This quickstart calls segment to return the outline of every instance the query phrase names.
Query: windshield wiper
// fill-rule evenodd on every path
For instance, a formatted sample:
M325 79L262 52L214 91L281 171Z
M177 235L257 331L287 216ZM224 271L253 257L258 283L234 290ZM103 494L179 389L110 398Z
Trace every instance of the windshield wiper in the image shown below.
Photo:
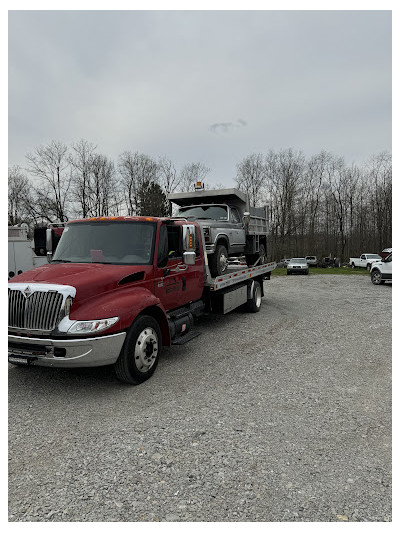
M50 262L54 263L58 262L65 263L69 263L73 262L69 260L59 259L57 260L53 260Z

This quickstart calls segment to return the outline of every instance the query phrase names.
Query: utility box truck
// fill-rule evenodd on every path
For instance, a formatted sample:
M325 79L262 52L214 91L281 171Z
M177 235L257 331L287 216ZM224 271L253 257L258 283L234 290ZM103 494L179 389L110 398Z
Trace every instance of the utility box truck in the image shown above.
M28 225L14 226L8 226L8 279L39 266L47 263L46 243L51 239L53 250L55 250L64 228L64 224L51 224L47 227L34 228L34 240L28 239Z
M268 279L276 264L270 263L237 269L222 276L212 277L209 271L203 232L198 223L183 219L130 216L126 217L103 217L78 220L67 223L56 251L50 263L24 273L9 280L9 337L8 352L9 362L15 365L35 365L59 367L84 367L113 365L119 379L130 384L138 384L149 378L155 370L163 346L185 343L196 335L193 329L194 318L204 313L226 313L240 306L256 313L260 308L264 292L263 280Z

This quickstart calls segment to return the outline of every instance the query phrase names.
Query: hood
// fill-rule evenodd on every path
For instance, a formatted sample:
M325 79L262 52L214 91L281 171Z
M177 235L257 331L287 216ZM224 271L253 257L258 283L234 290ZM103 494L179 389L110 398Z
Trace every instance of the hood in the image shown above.
M120 282L124 282L135 281L135 273L137 282L142 272L144 277L153 271L153 265L110 265L91 263L73 263L67 264L61 263L59 264L47 264L25 272L9 280L9 283L43 283L67 285L75 287L77 291L76 300L82 301L99 293L105 293L117 288Z

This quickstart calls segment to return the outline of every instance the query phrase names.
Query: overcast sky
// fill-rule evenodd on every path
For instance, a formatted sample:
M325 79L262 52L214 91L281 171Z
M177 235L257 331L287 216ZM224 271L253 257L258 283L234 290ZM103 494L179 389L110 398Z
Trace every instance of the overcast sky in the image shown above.
M372 155L391 148L391 13L387 11L151 11L10 11L9 16L9 165L25 165L25 154L37 146L57 139L69 144L83 138L98 145L98 151L116 160L124 150L139 151L155 157L166 155L180 168L186 163L199 161L211 168L210 181L233 186L237 162L250 153L293 147L310 155L324 149L345 157L347 162L363 163Z

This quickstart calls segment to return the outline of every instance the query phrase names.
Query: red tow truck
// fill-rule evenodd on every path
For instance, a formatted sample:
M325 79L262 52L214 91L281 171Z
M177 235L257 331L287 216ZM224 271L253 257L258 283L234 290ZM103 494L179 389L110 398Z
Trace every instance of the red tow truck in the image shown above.
M197 223L185 219L127 216L123 217L101 217L77 220L67 223L57 248L49 263L19 275L9 281L9 314L8 359L12 365L35 365L66 368L114 365L117 377L124 382L136 385L148 379L155 371L163 346L183 344L198 335L192 327L196 317L204 313L226 313L240 306L246 307L249 312L258 312L264 295L263 280L268 279L276 264L271 263L236 269L218 278L211 278L208 266L203 233Z

